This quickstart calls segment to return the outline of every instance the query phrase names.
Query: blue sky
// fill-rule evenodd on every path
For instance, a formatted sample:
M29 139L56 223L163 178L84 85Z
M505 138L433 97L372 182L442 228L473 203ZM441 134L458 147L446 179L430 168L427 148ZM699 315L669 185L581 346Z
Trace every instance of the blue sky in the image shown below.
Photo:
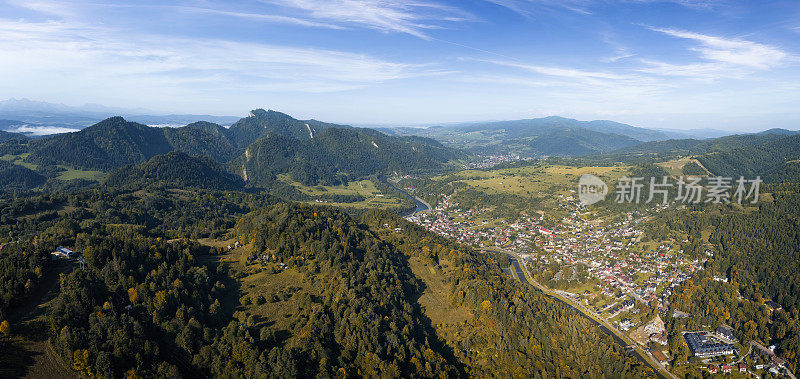
M109 106L151 109L158 112L239 115L258 107L280 110L298 117L353 124L414 125L462 121L511 119L558 115L583 119L610 119L645 127L759 130L774 127L800 129L800 1L647 0L411 0L333 0L165 1L131 0L109 1L0 0L0 98L19 97L76 105L93 102Z

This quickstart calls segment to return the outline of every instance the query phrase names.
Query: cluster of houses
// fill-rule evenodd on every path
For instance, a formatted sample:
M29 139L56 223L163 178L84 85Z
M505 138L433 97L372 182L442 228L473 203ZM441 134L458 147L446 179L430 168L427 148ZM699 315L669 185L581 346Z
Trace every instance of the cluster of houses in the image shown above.
M755 368L759 370L766 370L775 375L787 375L791 374L788 369L784 360L778 357L775 353L777 346L773 345L768 348L755 341L751 341L751 358L755 360L759 358L759 356L765 358L768 363L755 365Z
M487 221L474 221L486 219L487 209L462 209L450 196L442 195L440 202L430 211L409 216L409 220L445 237L479 248L497 247L523 254L526 261L542 266L555 262L564 265L582 264L586 266L588 275L599 280L599 291L584 293L587 301L601 294L612 300L603 311L608 311L612 318L634 307L630 299L648 303L656 298L661 306L671 294L672 289L680 284L701 268L706 259L688 259L673 241L662 242L657 248L642 252L630 250L640 244L644 232L639 225L648 218L643 212L628 212L620 220L605 221L598 219L581 204L576 195L564 196L559 194L559 206L568 212L556 226L543 225L544 214L534 216L525 215L514 221L495 220L490 226ZM659 212L666 208L659 204L648 212Z
M675 245L674 241L665 241L659 244L657 248L641 252L633 250L640 242L643 231L637 226L647 218L642 214L632 212L628 213L620 220L604 224L597 220L591 220L592 215L585 211L571 196L565 198L564 205L571 210L570 214L562 220L562 226L553 230L541 230L544 240L537 239L536 243L543 247L545 253L531 259L542 264L548 264L554 262L561 264L582 264L586 266L589 276L596 278L600 284L600 294L620 302L629 296L639 301L647 303L657 299L661 306L671 294L672 290L701 268L706 259L689 259ZM618 315L623 305L615 303L602 310L610 313L610 319ZM597 293L585 293L587 301L596 297ZM650 210L656 212L663 210L663 205Z
M533 158L522 158L517 154L507 154L505 155L491 155L482 157L482 159L478 161L471 162L466 165L466 168L471 169L484 169L493 167L503 163L507 163L514 162L522 160L530 160Z
M525 217L518 221L510 224L504 221L499 221L503 226L484 227L489 221L478 223L470 220L479 219L488 212L488 209L472 209L464 210L459 207L459 203L452 200L450 196L443 195L437 206L424 213L419 213L406 217L410 221L416 223L435 233L462 243L480 248L487 247L499 247L516 251L526 251L530 250L531 237L540 230L539 222L540 218Z
M718 365L714 364L708 366L708 372L712 374L721 373L731 373L735 367L733 366L738 367L738 371L742 373L747 373L747 364L743 362L736 364L722 364Z

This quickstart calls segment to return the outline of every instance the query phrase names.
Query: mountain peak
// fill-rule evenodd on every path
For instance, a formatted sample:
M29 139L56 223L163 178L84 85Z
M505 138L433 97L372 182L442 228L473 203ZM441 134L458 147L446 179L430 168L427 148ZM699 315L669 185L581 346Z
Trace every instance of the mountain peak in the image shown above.
M261 108L257 108L259 109L252 110L249 112L248 117L263 117L267 115L267 111Z

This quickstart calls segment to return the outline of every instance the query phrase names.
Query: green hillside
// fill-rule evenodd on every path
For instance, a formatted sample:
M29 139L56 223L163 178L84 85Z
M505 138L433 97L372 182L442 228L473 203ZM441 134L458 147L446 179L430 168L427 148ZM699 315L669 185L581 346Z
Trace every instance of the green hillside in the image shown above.
M15 190L26 190L34 188L44 184L46 178L34 171L26 167L19 165L0 159L0 190L4 190L8 191Z
M310 139L317 134L330 127L343 127L345 126L325 123L313 120L304 121L295 119L283 113L270 110L257 109L250 112L249 116L240 120L232 125L228 130L228 135L235 145L243 148L249 145L258 139L269 134L279 134L288 137L298 139Z
M298 139L275 133L257 141L246 149L244 154L230 164L231 169L251 184L257 186L268 186L277 179L277 175L286 173L294 180L305 185L326 184L337 184L376 174L387 174L393 172L405 173L423 170L439 170L447 161L464 156L460 152L444 147L439 143L429 139L417 137L392 137L370 129L348 128L329 128L317 134L314 138Z
M793 135L786 137L774 138L766 142L744 147L738 147L706 154L697 158L712 174L730 177L744 176L749 179L759 175L768 182L791 181L800 181L800 135Z
M144 188L152 186L164 186L178 188L199 188L223 190L229 190L243 187L244 183L239 177L226 172L218 164L208 157L193 157L181 152L174 152L154 157L147 162L137 165L127 166L109 175L105 183L110 186L132 188Z

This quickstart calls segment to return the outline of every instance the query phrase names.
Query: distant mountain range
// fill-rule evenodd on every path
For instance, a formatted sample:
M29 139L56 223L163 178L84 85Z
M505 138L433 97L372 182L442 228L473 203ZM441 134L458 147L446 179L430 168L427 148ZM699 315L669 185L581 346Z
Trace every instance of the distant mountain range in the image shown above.
M525 157L573 157L613 153L647 152L672 150L685 152L702 151L711 147L713 139L729 136L735 133L714 129L660 130L643 128L606 120L584 121L554 116L549 117L519 120L453 124L423 128L400 127L378 129L392 135L418 135L436 139L451 147L465 149L473 153L486 154L518 154ZM751 135L792 135L800 132L781 129L772 129Z
M222 177L214 172L226 169L252 186L271 187L281 174L306 185L336 184L367 176L440 169L446 162L466 156L433 140L421 137L389 136L374 130L327 123L314 120L298 120L280 112L257 109L228 128L209 122L196 122L182 127L170 128L151 127L116 116L104 120L82 130L38 139L30 139L9 133L0 134L5 143L0 143L0 155L24 156L21 162L35 164L42 170L61 166L86 170L112 171L125 167L125 172L118 172L113 176L115 185L146 177L158 182L195 183L208 187L221 188ZM205 177L179 176L182 169L206 173ZM195 161L189 157L206 156L209 161Z
M210 121L196 121L180 127L153 127L118 116L110 117L78 131L37 138L7 131L21 128L27 122L0 118L0 156L6 156L20 168L4 164L3 170L8 178L20 178L21 186L3 186L7 188L27 188L68 168L109 172L125 167L133 176L118 172L115 176L117 182L124 183L141 177L167 183L180 171L168 167L181 167L205 173L203 178L175 176L173 183L195 183L199 186L223 188L219 183L226 181L220 170L238 176L247 186L271 189L277 184L285 186L284 177L306 185L337 184L369 176L396 173L438 172L450 166L453 161L468 158L469 153L490 154L518 154L525 157L583 157L611 162L662 159L691 155L702 156L711 172L736 172L737 168L747 167L750 173L762 167L783 176L781 159L797 160L791 150L794 144L768 143L800 133L779 128L753 134L726 136L714 139L676 138L672 132L647 129L606 120L582 121L560 117L437 126L426 128L391 128L380 131L312 120L299 120L280 112L257 109L226 127ZM3 101L0 111L11 106L31 112L38 109L44 112L102 112L104 108L90 106L75 108L23 100ZM200 156L207 157L207 161L194 159Z
M0 119L11 123L0 121L0 130L13 131L25 125L25 128L21 130L30 135L41 135L68 132L72 130L80 130L112 116L122 116L129 120L149 125L172 126L183 125L200 120L212 122L228 126L240 118L233 116L223 116L180 114L160 115L145 109L131 109L107 107L95 104L88 104L78 107L32 100L11 98L0 102Z
M436 126L424 129L416 128L399 128L381 129L396 135L418 135L436 139L451 147L462 148L475 153L486 154L517 154L528 157L555 156L579 156L610 152L622 148L634 146L646 141L666 140L677 136L665 132L642 128L607 120L582 121L560 117L552 116L544 118L476 123L455 124L446 126Z

